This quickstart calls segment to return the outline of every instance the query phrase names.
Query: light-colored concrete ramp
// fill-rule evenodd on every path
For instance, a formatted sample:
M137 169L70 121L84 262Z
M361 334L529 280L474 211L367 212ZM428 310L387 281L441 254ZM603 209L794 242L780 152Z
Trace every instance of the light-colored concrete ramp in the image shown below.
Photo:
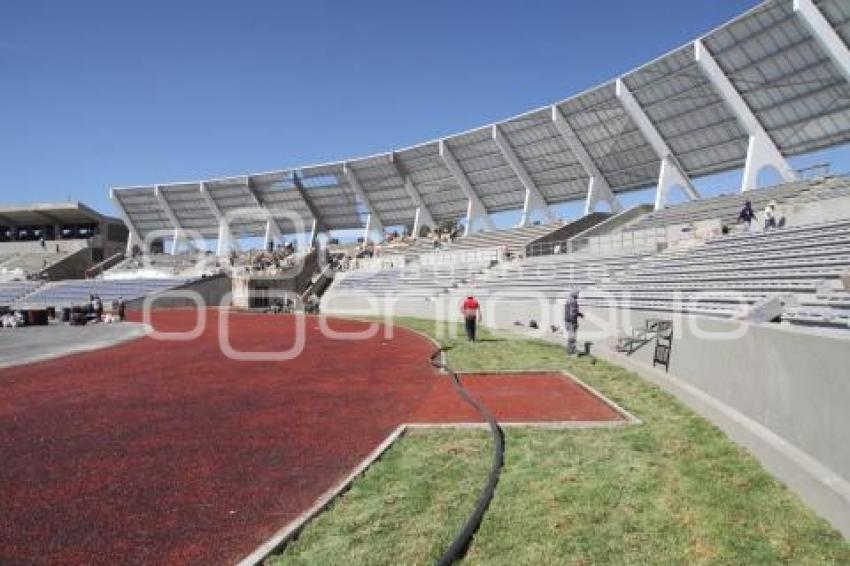
M0 329L0 368L26 364L59 357L74 353L100 349L140 337L145 335L144 324L129 322L113 324L95 324L83 326L70 326L63 324Z

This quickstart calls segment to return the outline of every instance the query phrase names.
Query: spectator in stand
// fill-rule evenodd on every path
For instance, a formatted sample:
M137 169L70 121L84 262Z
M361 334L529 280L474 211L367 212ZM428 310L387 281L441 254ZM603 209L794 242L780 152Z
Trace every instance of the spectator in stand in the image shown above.
M565 308L565 329L567 333L567 351L568 355L574 355L578 352L576 346L577 342L578 319L583 318L583 314L580 312L578 300L579 290L574 290L570 293L570 297L566 303Z
M764 228L765 230L777 228L776 207L776 202L772 200L766 207L764 213Z
M461 312L464 318L466 333L469 341L474 342L476 341L476 336L477 324L481 319L481 311L479 302L471 294L463 302L461 306Z
M739 214L738 219L737 218L738 223L746 223L749 229L751 225L752 221L756 219L756 216L753 210L751 201L747 200Z

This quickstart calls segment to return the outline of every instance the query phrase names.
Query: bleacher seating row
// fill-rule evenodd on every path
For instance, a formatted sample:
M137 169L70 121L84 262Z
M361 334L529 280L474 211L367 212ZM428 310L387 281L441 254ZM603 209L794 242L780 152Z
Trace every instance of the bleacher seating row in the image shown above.
M629 226L628 230L636 230L690 223L699 221L719 218L723 224L730 225L735 223L744 200L750 200L756 213L760 217L763 210L770 201L775 201L779 206L786 203L809 202L844 194L850 184L846 177L834 177L817 181L799 181L751 191L745 194L737 193L729 194L672 205L641 217Z
M88 303L90 295L97 295L106 303L121 298L127 301L143 297L149 294L166 290L189 283L193 279L183 278L171 278L137 279L128 278L111 280L68 280L45 284L33 292L17 302L17 306L49 306L62 307Z
M156 272L171 277L192 277L217 271L218 258L214 255L198 252L197 253L169 254L155 254L126 258L108 271L108 276L137 275Z
M669 206L641 217L629 226L628 230L642 230L646 228L656 228L719 218L723 224L734 224L737 218L744 200L751 201L756 214L760 215L770 201L775 200L777 204L782 204L798 196L809 189L810 183L803 181L755 190L743 195L739 193L721 195L711 198L689 201Z
M470 291L482 296L493 294L523 298L535 299L542 296L552 298L566 298L573 288L585 288L601 281L608 281L648 254L639 252L605 257L577 254L552 255L520 261L503 263L482 273L457 290L455 294L465 294Z
M839 279L850 265L850 220L760 232L720 236L699 245L666 250L660 253L632 252L604 256L578 253L543 256L499 264L491 268L484 265L436 269L419 266L379 271L356 271L348 274L334 288L335 292L359 294L437 297L445 293L456 298L471 292L484 299L490 296L510 297L514 300L564 300L572 289L582 290L582 304L597 307L690 313L726 317L744 314L753 307L773 296L788 295L790 304L798 303L800 307L789 307L784 319L790 322L847 327L850 315L850 295L822 296L823 290L839 287Z
M0 283L0 305L7 306L37 289L41 284L40 282L28 281L17 281L15 282L6 282Z
M447 251L466 250L479 248L495 248L504 247L508 253L516 254L522 252L529 243L561 227L564 224L559 223L555 224L540 224L501 230L476 232L472 234L458 238L453 242L442 242L440 249ZM409 248L409 252L420 254L434 250L433 240L429 238L419 238L415 244Z
M827 294L816 294L803 299L799 304L786 309L782 316L783 320L792 324L811 326L845 328L850 328L850 291L844 290L835 290Z
M398 296L427 298L436 296L484 271L488 267L484 264L459 266L417 266L413 268L398 268L379 270L357 270L343 274L335 285L335 289L342 293L382 296L394 295Z
M65 259L71 254L67 252L36 251L38 252L18 252L7 254L0 256L0 277L7 279L12 278L24 278L38 273Z
M656 310L681 310L687 312L700 312L710 309L710 314L728 316L737 314L775 294L790 294L796 296L810 296L823 286L836 284L841 274L850 264L850 222L815 225L755 234L745 234L716 238L697 248L662 252L634 266L613 284L597 286L594 291L607 296L599 299L591 293L584 297L590 302L606 302L621 308Z
M846 177L833 177L820 182L811 183L809 189L796 196L793 200L794 204L800 204L818 201L828 199L845 197L850 196L850 180Z

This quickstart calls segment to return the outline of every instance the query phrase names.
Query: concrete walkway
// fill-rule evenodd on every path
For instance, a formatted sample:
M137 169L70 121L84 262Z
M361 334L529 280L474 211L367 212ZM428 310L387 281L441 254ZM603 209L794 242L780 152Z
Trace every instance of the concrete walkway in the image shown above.
M100 349L140 337L145 335L144 325L137 323L124 322L115 324L95 324L83 326L69 326L65 324L52 324L48 326L36 326L16 328L0 328L0 368L26 364L59 357L74 353Z

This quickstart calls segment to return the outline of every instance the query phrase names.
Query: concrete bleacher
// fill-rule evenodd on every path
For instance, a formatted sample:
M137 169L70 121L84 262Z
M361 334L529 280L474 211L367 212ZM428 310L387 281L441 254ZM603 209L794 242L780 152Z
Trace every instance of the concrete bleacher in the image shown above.
M841 275L850 269L850 218L846 213L850 198L850 177L836 176L784 184L743 194L726 195L677 205L649 214L641 213L609 234L594 228L606 245L547 246L545 255L505 261L501 256L495 265L479 266L456 263L440 272L428 270L422 265L432 254L423 254L405 267L378 271L351 272L332 286L330 292L385 296L402 295L457 298L470 292L482 297L504 297L519 301L563 301L572 289L580 289L584 306L629 310L686 313L764 321L781 319L789 323L847 328L850 317L850 295L833 291L840 287ZM674 238L669 228L705 220L719 220L727 224L735 223L743 200L751 200L758 215L772 199L779 204L779 215L792 215L784 228L764 231L759 220L748 230L742 226L725 235L718 229L677 232ZM444 256L469 249L492 249L508 240L505 235L511 233L518 243L532 238L527 228L474 234L444 248ZM649 245L639 245L629 237L634 234L652 234ZM529 227L539 234L553 227ZM426 247L431 243L427 239L416 245Z
M32 293L16 301L16 306L23 307L52 306L59 307L83 304L87 303L91 294L99 296L106 304L119 297L127 301L143 297L150 294L174 288L188 283L194 280L187 278L156 278L154 279L79 280L62 281L44 284Z
M801 204L815 202L823 200L846 197L850 197L850 178L846 176L834 176L810 182L807 190L803 191L793 199L793 204Z
M153 254L142 256L137 256L125 259L104 273L104 279L129 278L185 277L186 278L212 274L218 271L218 258L214 255L201 252L173 254Z
M410 267L374 270L362 269L339 274L333 288L334 293L341 295L364 294L374 296L396 296L429 298L436 296L486 271L489 266L484 264L461 265L436 265L430 266L416 265Z
M802 299L799 304L789 307L782 315L783 321L797 325L850 329L850 291L844 290L835 290L825 294L819 293Z
M685 312L728 317L746 313L749 309L773 295L785 294L800 298L812 297L824 285L836 284L850 262L850 221L756 233L718 237L698 246L669 250L656 254L644 253L598 256L587 254L550 255L501 265L470 282L468 288L480 296L497 295L534 300L543 297L553 300L564 300L572 289L581 289L583 305L627 309Z
M749 199L760 221L762 211L770 201L775 200L779 205L798 198L811 191L811 181L799 181L742 193L726 194L672 205L643 216L628 227L629 230L637 230L687 224L703 220L720 219L724 225L735 224L739 213L745 201Z
M633 253L628 253L599 256L587 254L563 254L543 256L512 262L505 262L476 276L466 284L460 287L455 294L460 295L470 291L479 296L485 297L495 295L535 300L542 297L555 300L566 298L571 290L585 288L614 278L647 255L643 252Z
M61 264L72 256L73 252L37 251L17 252L0 256L0 281L23 280L36 277Z
M686 312L724 316L744 314L752 307L774 295L811 296L822 286L836 283L850 261L850 222L805 226L761 233L744 234L715 238L695 248L668 251L658 254L635 266L614 283L598 286L583 297L590 304L622 308Z
M35 274L63 260L71 254L65 252L23 252L14 254L5 260L0 268L7 272L21 272L25 274Z
M549 233L562 227L561 223L555 224L542 224L499 230L476 232L472 234L458 238L453 242L441 242L441 250L446 251L492 248L505 248L508 254L517 254L523 252L528 244ZM425 253L434 250L433 239L427 238L419 238L415 244L408 249L412 253Z
M15 282L6 282L0 283L0 305L9 305L37 289L41 284L40 282L30 281L17 281Z
M77 252L87 247L87 240L72 239L70 240L50 240L45 242L43 248L40 241L24 241L4 242L0 243L0 273L25 277L37 274L63 261Z

